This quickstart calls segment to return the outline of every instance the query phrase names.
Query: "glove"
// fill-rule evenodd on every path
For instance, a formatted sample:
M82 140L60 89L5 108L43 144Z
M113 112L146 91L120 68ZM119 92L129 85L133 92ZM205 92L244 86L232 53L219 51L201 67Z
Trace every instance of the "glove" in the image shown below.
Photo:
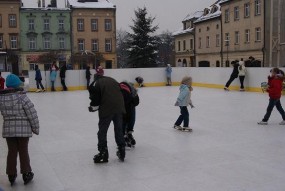
M39 135L39 130L36 129L32 129L32 132L37 135Z
M89 106L88 108L89 112L94 112L98 110L99 110L99 106Z

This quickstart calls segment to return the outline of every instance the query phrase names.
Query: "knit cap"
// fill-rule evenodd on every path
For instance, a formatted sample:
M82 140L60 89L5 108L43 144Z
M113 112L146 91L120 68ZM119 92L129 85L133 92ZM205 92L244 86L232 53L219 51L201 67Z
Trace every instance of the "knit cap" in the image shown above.
M6 87L9 88L18 88L21 84L22 82L19 78L19 77L13 74L9 74L6 78Z

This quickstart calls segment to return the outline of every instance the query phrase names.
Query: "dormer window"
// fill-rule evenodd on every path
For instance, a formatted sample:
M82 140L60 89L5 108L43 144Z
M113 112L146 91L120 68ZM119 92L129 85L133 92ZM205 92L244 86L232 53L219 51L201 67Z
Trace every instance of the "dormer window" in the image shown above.
M208 13L211 11L207 8L205 8L204 11L204 15L210 14Z
M214 5L211 10L211 13L214 13L218 11L218 7Z

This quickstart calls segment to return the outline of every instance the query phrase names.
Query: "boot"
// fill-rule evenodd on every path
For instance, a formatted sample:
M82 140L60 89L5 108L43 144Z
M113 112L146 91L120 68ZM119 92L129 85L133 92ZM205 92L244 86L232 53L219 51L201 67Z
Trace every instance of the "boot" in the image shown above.
M99 153L95 155L93 159L94 161L94 163L104 163L108 162L108 156L109 158L108 149L106 148L99 150Z
M13 175L8 175L9 183L10 181L11 187L13 185L16 179L17 175L17 174Z
M118 147L118 149L117 153L116 153L119 159L123 162L125 158L125 147Z
M133 136L131 131L129 132L128 132L127 136L130 144L133 146L136 144L136 141Z
M25 185L29 183L33 178L34 177L34 173L32 172L27 172L29 173L25 173L22 175L23 179Z

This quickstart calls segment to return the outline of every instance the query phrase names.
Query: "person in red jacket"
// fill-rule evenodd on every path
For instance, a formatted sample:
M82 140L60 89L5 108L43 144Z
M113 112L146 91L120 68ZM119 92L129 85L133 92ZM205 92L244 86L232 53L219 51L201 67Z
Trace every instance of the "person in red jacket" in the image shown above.
M283 120L283 121L278 124L283 125L285 125L285 113L280 101L284 77L284 72L277 68L273 68L271 71L271 76L268 76L268 87L267 91L269 94L269 103L267 109L267 111L262 121L258 122L259 125L267 125L272 111L275 105L281 115Z
M1 71L0 74L0 90L3 90L4 88L5 80L1 75Z

